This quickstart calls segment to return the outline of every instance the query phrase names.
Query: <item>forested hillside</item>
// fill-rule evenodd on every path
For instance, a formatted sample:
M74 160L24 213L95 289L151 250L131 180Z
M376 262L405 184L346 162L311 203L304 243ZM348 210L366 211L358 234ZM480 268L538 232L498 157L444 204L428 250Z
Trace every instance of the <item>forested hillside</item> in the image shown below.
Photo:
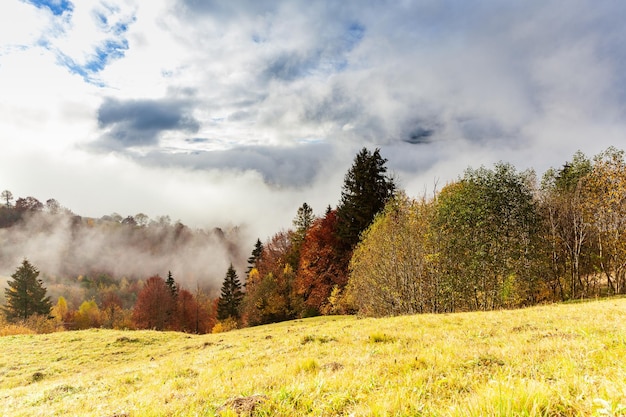
M13 199L12 193L4 190L0 210L1 268L12 272L25 257L33 262L53 299L56 327L126 327L168 329L201 332L268 323L320 314L357 313L374 316L515 308L540 303L626 293L626 164L622 150L611 148L591 158L578 152L567 162L538 176L533 170L521 171L504 162L488 167L470 168L457 180L426 196L408 196L387 172L386 161L378 150L358 152L343 184L341 200L336 207L328 206L322 215L315 215L313 208L304 202L293 218L293 228L282 230L263 241L243 242L236 229L193 230L164 216L152 221L144 215L91 219L79 217L50 199L44 205L32 197ZM251 252L245 274L245 257Z

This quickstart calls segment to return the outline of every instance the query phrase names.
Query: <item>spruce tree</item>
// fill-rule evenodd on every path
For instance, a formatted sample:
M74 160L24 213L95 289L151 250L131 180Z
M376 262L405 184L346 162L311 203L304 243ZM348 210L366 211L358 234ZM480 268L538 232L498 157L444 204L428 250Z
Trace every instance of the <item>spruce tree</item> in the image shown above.
M295 233L298 240L303 240L304 236L311 225L315 219L315 217L313 214L313 209L305 202L298 210L296 216L292 222L296 229Z
M166 283L170 291L173 298L176 299L178 294L178 288L177 284L176 284L171 271L168 271L168 277L166 281Z
M250 271L254 268L255 268L257 263L261 256L264 248L262 243L259 238L258 238L255 244L255 246L250 256L247 261L249 265L245 275L249 275Z
M224 320L230 317L238 319L240 315L239 311L239 307L243 298L242 286L238 278L236 271L231 263L226 274L221 290L221 295L218 301L217 312L217 316L219 320Z
M6 303L3 310L8 321L24 320L34 314L48 315L51 311L52 305L49 297L46 296L46 289L43 285L43 282L38 278L39 272L26 258L21 265L12 276L13 280L8 282L8 288L5 289L5 295Z
M345 176L340 203L337 209L338 221L337 234L344 251L350 252L359 241L361 233L370 225L376 214L382 210L389 199L393 197L396 188L392 178L386 174L387 170L385 164L388 160L381 157L378 147L373 153L364 148L356 156L352 166Z

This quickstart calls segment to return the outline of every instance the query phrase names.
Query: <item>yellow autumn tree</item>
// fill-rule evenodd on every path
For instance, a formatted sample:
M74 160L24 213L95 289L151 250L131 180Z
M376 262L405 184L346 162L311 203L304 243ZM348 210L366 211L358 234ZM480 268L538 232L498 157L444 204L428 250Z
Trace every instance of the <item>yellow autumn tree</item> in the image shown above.
M584 207L586 220L594 229L594 235L598 256L598 266L605 279L607 291L611 294L620 294L626 292L626 164L624 160L624 151L611 147L594 158L592 172L585 178L585 202Z
M361 241L355 249L350 264L350 273L347 290L357 305L360 314L375 316L422 313L436 311L437 299L437 282L429 259L432 255L428 240L428 225L430 205L426 202L409 199L404 193L400 193L387 204L382 212L377 215L371 225L364 233Z

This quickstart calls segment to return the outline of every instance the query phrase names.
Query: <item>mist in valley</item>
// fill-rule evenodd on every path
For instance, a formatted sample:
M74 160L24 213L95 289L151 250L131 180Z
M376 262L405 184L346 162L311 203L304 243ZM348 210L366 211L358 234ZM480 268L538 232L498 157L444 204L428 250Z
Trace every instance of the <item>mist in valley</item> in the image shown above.
M157 274L165 279L170 272L181 287L194 291L199 289L216 297L230 263L234 265L243 281L243 273L253 242L239 227L205 229L193 229L179 222L172 222L166 215L153 220L140 215L134 217L106 216L99 219L81 217L66 211L52 213L43 210L25 212L20 220L8 227L0 228L0 286L5 289L6 283L24 259L28 259L40 272L40 277L47 287L53 301L60 296L77 300L86 295L80 284L86 280L99 280L119 287L131 282L142 281ZM5 297L3 290L0 301Z

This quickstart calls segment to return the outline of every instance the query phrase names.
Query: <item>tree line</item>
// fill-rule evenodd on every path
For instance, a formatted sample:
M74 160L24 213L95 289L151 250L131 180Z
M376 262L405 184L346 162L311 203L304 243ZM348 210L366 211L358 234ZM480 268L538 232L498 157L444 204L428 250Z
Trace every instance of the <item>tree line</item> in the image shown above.
M335 208L328 207L324 215L315 217L306 202L299 210L292 229L275 234L264 245L258 240L252 255L240 311L244 324L253 325L319 314L355 313L378 316L399 314L434 313L515 308L548 302L626 294L626 165L623 151L612 147L590 159L579 151L561 167L549 169L540 179L532 169L520 172L511 164L500 162L492 168L468 168L461 177L428 196L410 197L396 187L378 150L372 152L362 149L345 178L340 205Z
M510 164L501 162L490 168L468 168L461 177L427 196L410 197L395 184L378 149L373 151L363 148L356 156L344 179L340 203L335 208L328 206L323 215L316 216L306 202L298 209L291 228L276 233L264 242L257 238L249 259L244 281L240 281L232 265L228 268L218 297L201 297L199 291L195 294L155 275L136 287L136 300L131 310L127 308L125 324L134 328L151 328L201 332L262 324L322 314L361 314L374 316L515 308L540 303L626 293L626 165L623 151L612 147L590 159L579 151L561 167L550 169L539 179L533 170L519 172ZM107 310L102 302L94 308Z

